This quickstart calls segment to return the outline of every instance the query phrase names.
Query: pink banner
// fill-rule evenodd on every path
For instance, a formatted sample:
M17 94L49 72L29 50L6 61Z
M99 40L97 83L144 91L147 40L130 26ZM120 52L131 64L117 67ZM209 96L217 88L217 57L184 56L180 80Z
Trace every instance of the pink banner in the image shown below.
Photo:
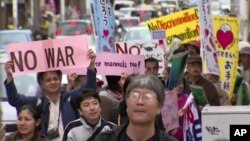
M170 131L179 127L179 123L178 110L178 105L177 92L173 90L165 93L165 98L164 105L161 111L163 123L165 128L167 132Z
M143 74L145 73L144 62L144 56L138 55L119 54L113 53L99 53L98 55L97 53L96 64L97 74L102 75L120 75L125 73L128 74L136 73L137 74ZM86 68L79 68L77 69L73 69L63 70L63 73L67 74L72 73L76 73L80 75L85 75L86 73Z
M14 64L13 72L16 74L21 74L39 72L62 69L76 68L83 67L87 67L90 61L87 56L88 51L87 36L83 35L78 36L74 36L65 38L49 40L30 42L32 43L26 43L12 44L8 45L8 53L10 60L12 60Z
M205 61L207 66L203 68L205 68L207 69L202 71L207 72L205 71L215 74L220 74L219 69L218 60L218 56L216 51L215 40L213 33L212 15L211 10L211 0L199 0L199 4L200 22L201 41L203 52L202 56Z

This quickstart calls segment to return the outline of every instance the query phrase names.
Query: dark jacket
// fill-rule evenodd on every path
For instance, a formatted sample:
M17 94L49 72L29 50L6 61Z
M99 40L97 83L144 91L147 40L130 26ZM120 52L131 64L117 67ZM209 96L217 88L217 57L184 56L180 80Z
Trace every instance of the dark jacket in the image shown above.
M213 84L213 83L210 82L206 79L201 76L200 75L200 79L194 84L192 85L195 85L203 87L205 94L209 103L209 105L213 106L217 106L221 105L220 102L220 98L218 92ZM190 82L189 84L191 84Z
M18 141L22 140L21 136L19 132L15 132L13 133L12 133L8 135L5 137L5 141ZM40 133L36 133L34 137L30 140L28 141L49 141L49 139L48 138L44 136L39 134Z
M124 141L126 134L126 129L128 124L124 124L115 128L111 131L104 132L99 134L94 141ZM170 136L170 135L163 131L158 129L157 127L155 131L157 135L156 134L157 138L157 141L177 141L176 139Z
M110 118L110 116L113 108L117 106L118 104L118 102L116 101L114 101L109 98L105 96L101 96L101 95L99 96L101 101L100 106L102 110L101 111L101 115L105 120L110 121L111 116Z
M127 113L126 110L127 106L126 105L126 101L124 100L122 100L116 107L112 108L110 115L110 120L108 120L118 125L125 123L129 122L128 121Z
M23 106L23 105L30 104L37 106L41 111L41 130L41 134L46 135L47 135L48 125L50 112L49 111L50 103L47 97L45 96L40 97L34 96L26 96L18 93L14 83L14 81L8 83L7 84L5 80L5 86L7 94L9 104L13 106L14 108L15 106L18 112L19 108ZM80 88L78 88L66 93L63 91L61 92L60 101L60 109L62 117L62 120L64 128L65 128L68 123L78 118L79 118L76 106L76 97L79 92L85 88L89 88L96 89L96 72L94 71L88 70L87 73L87 79L86 83L83 83Z

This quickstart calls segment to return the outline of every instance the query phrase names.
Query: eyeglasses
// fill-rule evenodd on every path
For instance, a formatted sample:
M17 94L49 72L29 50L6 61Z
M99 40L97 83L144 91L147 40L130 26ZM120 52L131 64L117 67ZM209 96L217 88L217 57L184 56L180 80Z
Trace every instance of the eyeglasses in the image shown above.
M149 101L155 98L156 96L156 94L152 92L146 92L142 93L135 91L131 91L128 96L129 99L138 100L141 98L143 99L141 100Z

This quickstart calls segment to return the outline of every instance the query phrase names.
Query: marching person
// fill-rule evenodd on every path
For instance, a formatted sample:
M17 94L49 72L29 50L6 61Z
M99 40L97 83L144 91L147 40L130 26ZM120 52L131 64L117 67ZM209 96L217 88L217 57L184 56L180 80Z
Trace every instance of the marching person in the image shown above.
M126 103L127 107L128 123L115 128L111 131L107 131L99 134L95 141L153 141L177 141L165 132L159 129L155 124L155 120L156 116L160 114L165 98L165 94L164 87L161 82L158 78L152 75L140 75L133 78L129 84L126 90Z
M157 59L155 58L151 58L153 57L145 59L145 74L151 75L158 76L159 67L159 63Z
M189 56L187 62L187 79L190 85L194 85L203 87L204 91L208 101L209 105L214 106L219 106L220 104L220 98L218 92L213 84L206 79L202 77L201 72L202 74L202 60L200 56L198 55L194 56ZM200 113L203 107L198 107Z
M64 134L63 141L92 141L99 133L107 130L111 130L115 125L112 123L105 120L101 117L101 108L100 106L101 100L98 94L95 90L90 89L86 89L84 90L78 94L76 103L78 111L79 112L81 117L78 119L70 122L66 127Z
M96 80L95 61L96 57L95 53L91 50L88 51L88 56L91 60L87 72L87 79L86 83L82 83L81 87L75 89L69 92L61 91L61 87L62 73L60 70L43 72L39 72L37 75L37 80L43 92L43 95L39 97L35 96L27 96L19 94L18 93L14 82L12 73L13 63L12 61L8 61L5 65L5 70L7 74L7 78L5 82L5 86L9 104L16 108L18 112L21 106L28 104L32 104L40 108L42 114L41 119L41 133L45 135L52 141L61 141L63 136L64 129L69 122L74 120L78 118L78 116L75 104L77 94L85 88L91 88L96 89Z

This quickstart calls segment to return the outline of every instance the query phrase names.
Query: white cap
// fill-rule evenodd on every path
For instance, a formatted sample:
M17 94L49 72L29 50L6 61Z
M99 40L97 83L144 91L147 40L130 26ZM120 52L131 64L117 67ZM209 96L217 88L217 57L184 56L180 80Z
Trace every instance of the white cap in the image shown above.
M239 50L240 54L250 54L250 44L246 41L240 41L239 44Z

